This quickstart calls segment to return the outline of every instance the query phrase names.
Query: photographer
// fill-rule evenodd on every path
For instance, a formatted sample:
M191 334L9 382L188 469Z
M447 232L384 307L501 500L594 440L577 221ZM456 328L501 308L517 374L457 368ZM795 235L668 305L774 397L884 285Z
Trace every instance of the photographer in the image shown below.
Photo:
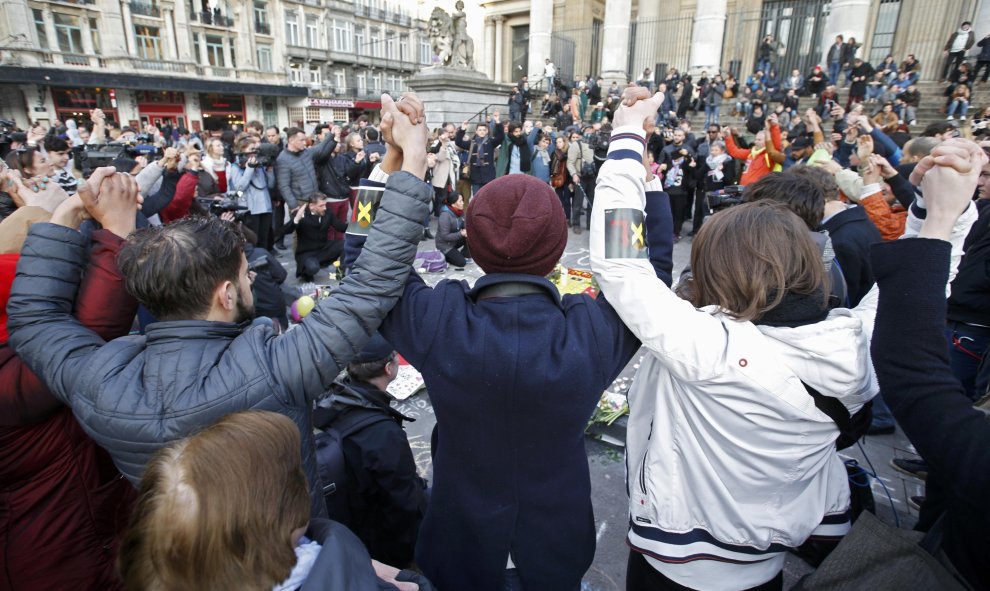
M264 157L260 157L258 153L260 141L257 137L249 135L239 140L236 147L237 158L235 162L227 165L226 174L229 189L241 193L241 202L249 208L249 213L242 222L255 233L259 247L263 248L267 245L272 215L272 203L269 191L276 183L273 167L273 162Z
M193 205L202 171L202 153L195 146L187 146L185 154L186 158L185 172L178 181L174 196L170 202L160 211L159 216L163 224L182 218L188 215Z

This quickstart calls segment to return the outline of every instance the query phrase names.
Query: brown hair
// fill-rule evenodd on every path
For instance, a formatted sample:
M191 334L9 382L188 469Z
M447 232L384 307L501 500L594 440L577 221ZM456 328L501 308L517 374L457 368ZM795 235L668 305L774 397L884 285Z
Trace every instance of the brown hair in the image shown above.
M738 320L755 321L779 304L787 293L806 295L821 293L823 308L827 303L828 287L820 253L802 220L783 204L764 200L736 206L715 214L705 222L692 244L690 261L692 274L678 291L696 307L715 305Z
M800 164L789 168L787 173L804 177L819 185L822 191L825 203L839 200L839 195L840 191L834 175L819 167ZM822 214L824 216L824 207Z
M140 496L128 531L122 543L118 565L126 589L168 591L200 588L216 590L268 590L288 577L296 561L291 534L310 520L310 500L301 462L299 429L288 417L269 411L246 411L229 415L202 431L160 450L148 465L142 479Z

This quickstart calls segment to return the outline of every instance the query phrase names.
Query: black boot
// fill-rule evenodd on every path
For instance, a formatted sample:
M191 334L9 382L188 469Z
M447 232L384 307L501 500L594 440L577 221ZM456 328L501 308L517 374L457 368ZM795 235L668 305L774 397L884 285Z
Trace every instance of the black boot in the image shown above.
M435 236L430 232L429 228L425 228L421 240L422 241L435 239Z

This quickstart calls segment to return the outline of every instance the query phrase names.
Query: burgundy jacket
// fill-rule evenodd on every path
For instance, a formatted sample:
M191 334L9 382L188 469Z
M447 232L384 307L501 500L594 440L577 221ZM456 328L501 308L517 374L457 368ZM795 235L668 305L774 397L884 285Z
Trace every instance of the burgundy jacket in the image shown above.
M0 549L0 589L33 590L66 589L73 591L122 589L115 574L116 544L127 525L136 491L118 472L107 453L86 436L68 408L56 400L41 381L21 361L7 344L5 308L19 255L0 255ZM76 315L82 323L107 340L127 334L136 311L136 301L126 293L114 259L124 240L103 229L92 234L93 252L76 301Z

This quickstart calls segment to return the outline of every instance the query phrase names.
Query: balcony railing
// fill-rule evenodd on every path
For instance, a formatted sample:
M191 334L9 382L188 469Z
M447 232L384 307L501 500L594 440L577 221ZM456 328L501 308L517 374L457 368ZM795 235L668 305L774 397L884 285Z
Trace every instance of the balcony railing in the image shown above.
M307 47L296 45L287 45L286 48L287 54L291 57L295 57L308 60L328 61L328 50L324 49Z
M160 60L138 59L136 58L131 60L131 64L135 69L155 71L175 73L190 73L190 65L182 62L173 62Z
M191 16L193 21L206 25L229 28L233 26L233 19L215 12L207 11L192 12Z
M255 32L261 34L267 35L271 35L271 24L264 22L255 22Z
M132 13L138 15L152 17L160 17L161 15L160 8L152 3L136 1L132 0L130 3L130 8Z
M94 5L96 2L96 0L56 0L59 2L67 4L84 5Z

